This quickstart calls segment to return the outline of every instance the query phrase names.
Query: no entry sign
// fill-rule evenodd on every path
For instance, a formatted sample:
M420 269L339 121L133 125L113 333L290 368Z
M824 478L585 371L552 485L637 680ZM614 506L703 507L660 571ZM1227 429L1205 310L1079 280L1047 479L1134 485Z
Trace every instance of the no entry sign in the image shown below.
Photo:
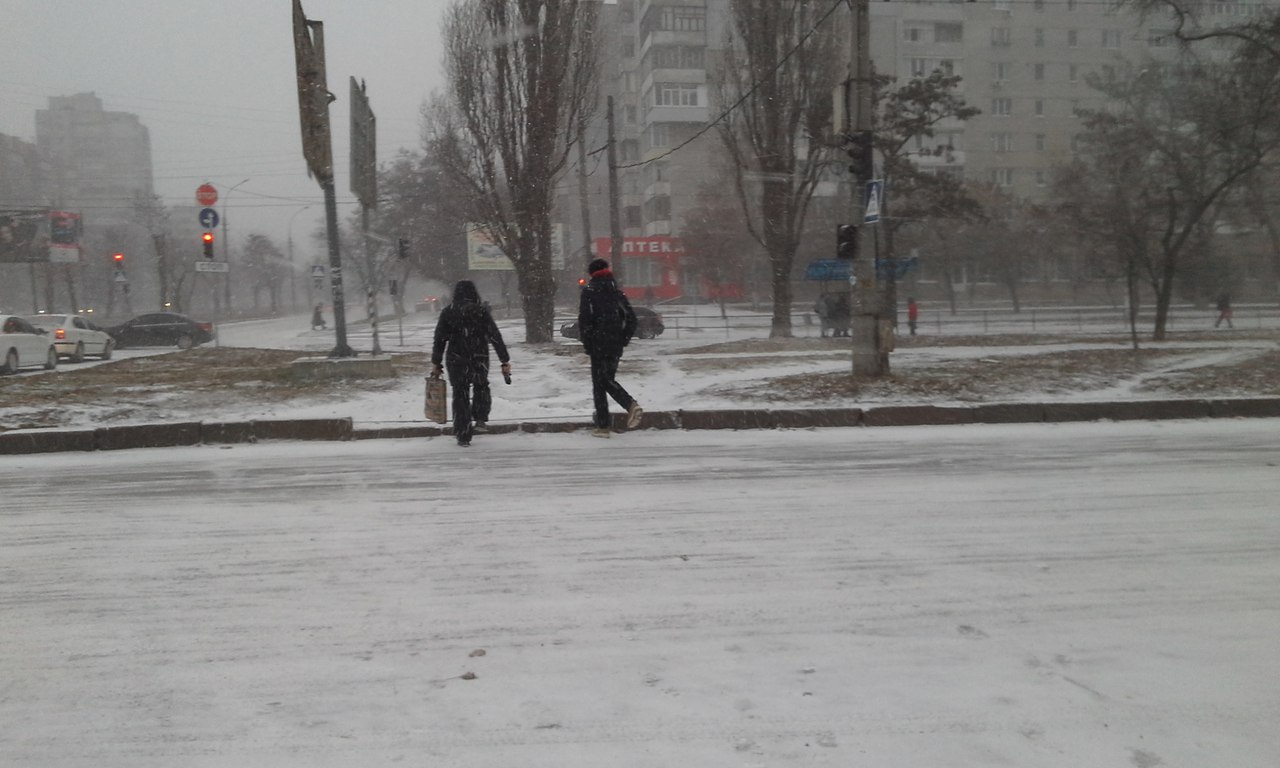
M199 204L203 206L212 206L217 202L218 196L216 188L212 185L207 183L199 186L196 191L196 199Z

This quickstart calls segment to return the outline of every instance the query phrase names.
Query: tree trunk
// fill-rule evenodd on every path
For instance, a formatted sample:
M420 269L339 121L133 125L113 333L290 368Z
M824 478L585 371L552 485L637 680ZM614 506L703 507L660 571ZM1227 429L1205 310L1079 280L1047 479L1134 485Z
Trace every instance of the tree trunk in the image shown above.
M788 182L776 180L767 169L766 179L762 184L763 239L767 245L770 260L773 304L770 338L788 338L792 336L791 314L792 290L790 275L796 245L788 235L787 222L790 205L790 192Z

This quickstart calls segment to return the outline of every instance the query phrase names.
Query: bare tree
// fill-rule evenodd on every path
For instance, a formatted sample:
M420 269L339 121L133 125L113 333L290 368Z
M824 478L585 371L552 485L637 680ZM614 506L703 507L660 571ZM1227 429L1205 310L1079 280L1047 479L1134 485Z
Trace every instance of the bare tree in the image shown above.
M1189 60L1163 68L1152 65L1133 78L1093 82L1116 105L1106 110L1082 113L1086 128L1082 136L1085 183L1080 187L1096 199L1109 199L1115 204L1111 217L1131 280L1138 271L1149 282L1157 300L1153 339L1164 340L1175 281L1194 237L1221 202L1280 145L1280 112L1276 111L1280 92L1280 58L1267 61L1251 56L1238 59L1230 65L1201 64ZM1131 287L1131 308L1136 298Z
M838 78L834 12L844 4L813 0L732 0L729 13L732 38L728 44L717 88L721 105L731 110L718 126L722 140L733 161L736 185L750 232L768 254L772 292L771 338L791 336L792 268L815 187L829 163L830 150L821 139L830 126L832 111L831 95Z
M442 105L429 111L428 140L445 173L467 189L466 204L473 222L484 229L514 264L523 306L528 341L549 343L553 338L555 282L553 278L551 215L555 185L579 134L577 127L593 105L598 66L597 45L597 3L586 0L455 0L444 21L448 94Z
M755 240L745 233L741 203L725 194L723 180L718 180L701 185L695 200L695 205L685 213L681 232L686 258L683 263L688 272L708 285L720 305L722 317L728 317L726 304L731 290L743 286L744 276L750 273L757 246Z

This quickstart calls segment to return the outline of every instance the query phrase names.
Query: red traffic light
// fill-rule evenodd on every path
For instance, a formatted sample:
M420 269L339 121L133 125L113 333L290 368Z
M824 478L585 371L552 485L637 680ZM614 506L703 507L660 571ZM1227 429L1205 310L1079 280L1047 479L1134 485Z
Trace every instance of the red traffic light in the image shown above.
M124 255L121 253L114 253L113 258L114 262L118 264L122 263L124 260Z
M214 257L214 235L210 232L204 232L201 237L203 245L203 255L206 260L212 260Z
M205 232L202 236L202 241L207 244L212 244L214 241L214 235L210 232Z

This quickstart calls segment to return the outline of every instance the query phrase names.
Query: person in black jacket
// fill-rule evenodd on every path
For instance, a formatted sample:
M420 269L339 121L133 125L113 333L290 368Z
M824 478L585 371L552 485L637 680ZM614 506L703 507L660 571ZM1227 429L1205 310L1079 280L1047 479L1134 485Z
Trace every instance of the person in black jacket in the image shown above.
M432 376L439 376L444 365L453 391L452 402L453 432L460 446L470 445L473 431L484 428L489 416L492 402L488 379L490 344L495 348L504 376L509 376L511 370L507 348L487 306L481 302L477 289L472 281L462 280L455 285L452 303L442 310L435 330L432 354Z
M618 288L608 264L604 259L595 259L587 266L591 278L581 290L578 323L581 343L590 358L594 405L594 436L608 438L610 434L609 396L628 411L627 429L639 427L643 411L637 402L616 380L617 368L624 348L635 333L637 323L635 314L625 294Z

